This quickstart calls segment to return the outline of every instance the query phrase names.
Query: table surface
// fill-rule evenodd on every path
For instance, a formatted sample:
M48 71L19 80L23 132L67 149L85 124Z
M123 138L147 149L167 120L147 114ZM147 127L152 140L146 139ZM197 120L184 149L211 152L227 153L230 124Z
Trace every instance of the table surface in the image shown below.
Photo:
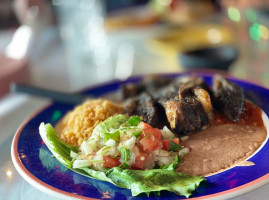
M1 129L0 134L0 158L1 162L0 167L0 195L1 199L10 200L33 200L37 199L41 200L46 199L56 200L57 199L39 191L24 180L17 172L12 163L10 152L12 139L16 131L22 122L37 109L46 104L48 100L21 94L8 94L0 100L0 125ZM66 61L63 54L63 48L57 30L53 27L48 27L44 33L43 39L38 44L34 43L35 51L30 49L29 66L32 76L31 83L37 86L43 86L50 89L56 89L64 91L71 91L78 88L72 86L66 67ZM232 73L240 78L249 79L268 86L267 77L269 72L267 67L268 59L261 62L260 60L265 59L267 52L261 48L259 53L252 55L252 52L260 48L256 42L256 47L253 48L253 42L241 43L239 45L242 55L232 68ZM144 69L144 73L159 72L179 72L180 68L171 67L163 68L162 66L170 64L158 61L154 65L150 65L146 68L142 66L136 66L131 74L140 74ZM248 200L255 199L264 200L268 199L269 193L269 184L256 190L233 199L234 200ZM3 48L12 35L12 30L10 34L4 33L0 35L0 48ZM141 61L144 65L152 60L145 56ZM246 45L252 46L252 50L247 51ZM257 68L250 67L251 65L259 66Z

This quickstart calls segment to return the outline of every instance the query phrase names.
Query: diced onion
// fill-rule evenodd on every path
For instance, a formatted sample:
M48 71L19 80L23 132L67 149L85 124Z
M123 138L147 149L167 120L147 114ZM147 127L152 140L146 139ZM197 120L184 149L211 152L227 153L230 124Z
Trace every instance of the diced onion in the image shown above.
M164 165L168 165L172 163L174 161L175 157L176 156L156 156L155 160L157 161L160 166Z
M70 151L70 157L73 158L77 158L78 154L72 151Z
M104 144L107 146L115 146L116 145L116 141L112 139L110 139Z
M173 132L171 132L165 125L161 131L163 139L167 140L173 138L175 136Z
M99 162L102 161L103 161L103 156L101 155L95 155L93 158L93 160L100 161L98 162L93 162L92 164L94 169L99 170L103 170L103 162Z
M90 160L75 160L73 164L73 168L78 168L90 166L91 163Z
M135 164L135 160L136 156L134 152L131 152L130 158L131 159L126 162L130 167L134 162ZM121 161L121 160L120 159L120 161Z
M106 146L102 148L95 154L100 155L112 156L113 157L117 155L117 148L114 146Z
M155 165L155 155L153 154L148 154L145 159L144 168L145 169L153 169Z
M158 149L154 151L155 155L159 156L163 156L166 157L171 155L171 153L170 152L163 149Z
M134 136L133 135L130 139L123 142L123 146L127 149L131 150L132 151L135 145L136 141L136 137Z
M97 149L97 142L96 140L92 138L93 139L91 139L87 141L83 141L80 147L80 149L82 153L82 154L87 155L92 153L96 151Z
M90 145L88 145L87 141L83 141L80 147L81 152L85 155L87 155L93 152L93 150Z
M184 148L178 152L178 154L181 158L182 157L189 153L190 149L188 148Z

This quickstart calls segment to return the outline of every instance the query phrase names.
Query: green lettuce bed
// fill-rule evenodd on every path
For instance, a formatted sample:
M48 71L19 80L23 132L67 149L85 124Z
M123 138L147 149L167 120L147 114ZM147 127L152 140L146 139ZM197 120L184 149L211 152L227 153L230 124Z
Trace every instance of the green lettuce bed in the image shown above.
M52 125L48 124L41 123L39 130L41 136L44 142L52 153L57 159L60 162L67 167L78 173L82 174L89 177L104 181L109 182L119 187L129 189L131 190L133 196L136 196L142 193L146 193L148 195L152 192L156 194L160 194L160 191L164 190L173 192L179 195L182 195L188 198L196 189L205 178L200 176L193 176L180 173L173 170L178 166L179 162L178 160L162 169L142 170L123 169L119 167L115 167L111 169L107 169L106 171L97 171L90 168L91 167L76 169L72 169L72 159L70 156L70 151L78 152L78 147L69 145L60 140Z

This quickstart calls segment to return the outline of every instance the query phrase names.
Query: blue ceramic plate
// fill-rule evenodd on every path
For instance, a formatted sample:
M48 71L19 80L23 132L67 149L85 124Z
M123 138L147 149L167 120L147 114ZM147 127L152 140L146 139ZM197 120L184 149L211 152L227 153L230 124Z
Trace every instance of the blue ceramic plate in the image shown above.
M51 153L41 139L38 132L38 128L41 122L50 123L54 125L65 113L73 108L72 106L58 103L52 103L35 114L20 127L15 136L12 145L12 157L14 165L23 178L35 187L42 191L55 196L67 199L118 199L116 200L127 199L138 200L147 199L151 200L156 199L184 199L184 197L168 192L161 192L161 197L152 196L148 198L146 196L132 197L130 190L119 188L109 183L89 178L66 169L56 159L51 157ZM240 195L255 189L269 182L269 143L267 138L262 147L258 149L256 153L248 159L256 164L255 165L246 167L235 167L221 173L207 177L207 182L201 185L195 193L191 197L191 199L226 199ZM251 83L228 77L231 80L242 87L245 92L246 97L262 108L265 113L269 116L269 90ZM82 93L94 95L98 97L118 90L121 84L129 82L137 82L142 77L134 77L124 82L116 81L86 90ZM211 84L212 73L196 73L197 76L203 77L208 84ZM185 75L187 74L170 74L165 76L169 76L173 77Z

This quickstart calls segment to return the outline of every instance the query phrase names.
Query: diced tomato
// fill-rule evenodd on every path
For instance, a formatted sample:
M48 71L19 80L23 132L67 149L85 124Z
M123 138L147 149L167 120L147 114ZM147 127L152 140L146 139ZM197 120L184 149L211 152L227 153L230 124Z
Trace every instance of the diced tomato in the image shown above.
M156 128L146 128L142 133L140 137L142 139L139 142L141 145L144 151L148 152L153 151L157 149L163 148L162 147L162 140L161 135L162 135L160 130Z
M152 128L150 125L142 121L141 121L138 126L139 128L143 129Z
M141 137L141 138L148 137L148 135L153 135L155 138L160 139L161 139L162 135L161 131L159 129L155 128L147 128L142 132Z
M163 140L162 142L163 146L163 149L168 151L169 150L170 140ZM179 144L179 138L175 138L171 140L177 144Z
M104 167L107 168L112 168L120 165L121 164L119 160L120 159L113 158L109 156L103 156L104 163Z
M148 155L148 154L144 152L140 152L139 155L137 155L135 159L135 163L131 166L133 169L143 169L144 167L145 161Z

